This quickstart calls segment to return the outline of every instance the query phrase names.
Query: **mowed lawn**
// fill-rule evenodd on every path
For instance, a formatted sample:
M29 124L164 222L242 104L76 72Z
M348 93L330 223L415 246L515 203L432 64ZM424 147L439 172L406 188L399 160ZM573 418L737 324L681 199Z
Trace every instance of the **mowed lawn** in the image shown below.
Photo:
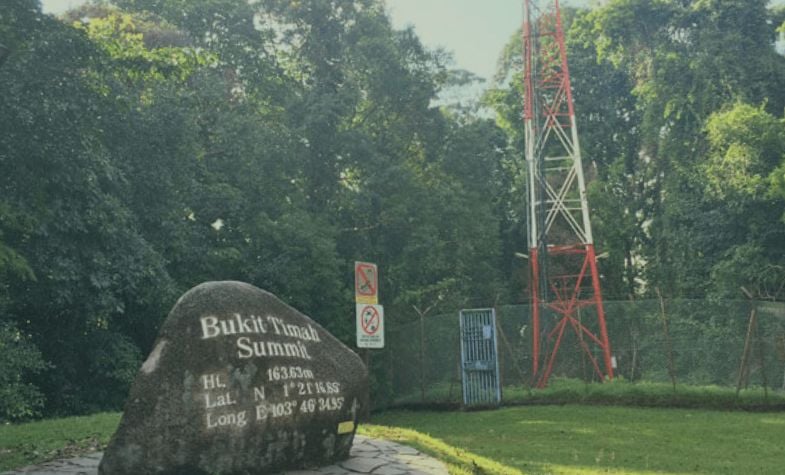
M478 456L497 462L512 472L570 474L619 473L640 474L647 473L785 474L785 413L761 413L566 405L562 406L525 406L484 411L451 413L393 411L374 415L372 424L413 429L442 441L463 458ZM369 428L371 433L392 435L394 431Z
M654 473L785 474L785 413L762 413L567 405L562 406L523 406L478 412L417 412L395 411L374 415L371 424L360 425L363 434L397 440L422 448L448 463L453 474L588 474L611 473L645 474ZM115 429L120 417L118 412L48 420L16 425L0 425L0 472L13 468L54 458L67 457L102 448Z
M66 458L101 449L107 442L116 429L120 419L121 413L103 413L87 416L81 416L44 420L20 424L0 424L0 472L27 465L60 458Z

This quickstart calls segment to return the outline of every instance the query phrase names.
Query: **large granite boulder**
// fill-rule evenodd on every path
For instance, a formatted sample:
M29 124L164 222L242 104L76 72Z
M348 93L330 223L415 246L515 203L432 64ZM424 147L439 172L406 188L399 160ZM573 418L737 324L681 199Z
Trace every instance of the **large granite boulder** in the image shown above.
M109 443L99 468L101 475L178 474L266 474L285 469L320 466L347 458L367 390L367 370L359 357L315 322L267 292L242 282L208 282L193 288L180 298L164 323L152 351L135 379L118 429Z

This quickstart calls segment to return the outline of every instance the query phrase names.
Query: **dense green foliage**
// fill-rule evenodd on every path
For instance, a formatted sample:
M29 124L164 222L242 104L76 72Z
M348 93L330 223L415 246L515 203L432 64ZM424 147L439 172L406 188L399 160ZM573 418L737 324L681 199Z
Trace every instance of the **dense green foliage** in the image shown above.
M501 163L506 151L506 138L491 120L446 114L432 104L441 88L456 81L443 54L425 50L411 30L393 31L380 1L232 1L118 1L116 5L88 5L59 19L42 14L37 2L17 0L4 5L0 18L0 40L11 52L0 70L0 164L4 172L0 178L0 317L9 330L0 339L16 356L1 368L15 399L29 399L28 407L0 407L0 419L14 419L44 413L77 413L119 407L144 353L149 350L157 328L180 293L205 280L237 279L265 288L310 315L348 343L353 333L352 261L371 260L382 268L382 297L392 319L411 319L412 306L456 308L466 302L489 303L506 293L499 270L504 213Z
M37 415L43 404L43 398L40 390L23 377L28 374L34 374L45 368L45 364L39 351L15 327L8 323L0 323L0 351L4 357L0 361L0 414L4 414L7 419L22 419Z
M474 80L469 73L451 70L447 55L424 48L412 30L393 30L382 0L259 0L122 0L85 6L58 19L43 14L36 0L9 0L0 12L0 313L0 377L7 395L0 406L0 420L118 408L163 318L180 293L205 280L238 279L270 290L350 343L353 331L352 261L367 260L380 264L382 298L390 326L463 307L522 301L525 297L525 264L512 256L525 247L520 118L519 41L504 50L505 81L487 94L485 104L498 112L495 121L471 107L435 101L452 87ZM657 287L670 297L736 297L742 284L762 298L785 299L785 131L785 59L774 50L775 31L785 20L782 10L767 10L765 0L614 0L594 11L568 11L570 57L583 146L594 179L590 192L599 247L610 256L603 262L606 297L623 299L650 295Z

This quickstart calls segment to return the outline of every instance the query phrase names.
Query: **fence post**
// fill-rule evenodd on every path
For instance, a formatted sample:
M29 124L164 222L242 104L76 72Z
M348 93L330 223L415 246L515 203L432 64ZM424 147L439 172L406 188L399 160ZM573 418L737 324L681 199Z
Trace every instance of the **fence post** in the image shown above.
M422 313L420 313L420 378L420 382L421 402L425 404L425 335L425 315Z
M756 308L753 306L751 310L746 334L745 338L743 351L740 365L736 391L736 398L738 399L743 381L745 380L745 375L748 376L749 370L749 356L752 332L755 325L756 313ZM741 289L749 299L752 299L752 295L743 287Z
M764 353L763 342L760 336L758 329L756 310L757 310L757 303L753 296L746 288L742 286L741 289L750 302L751 310L750 324L755 337L755 343L757 346L763 386L764 388L764 400L768 401L768 384L765 363L765 357Z
M742 384L748 379L749 367L749 356L751 344L751 338L756 316L755 308L752 308L750 315L744 345L737 383L737 397L738 397Z
M779 361L783 364L783 375L782 390L785 391L785 332L777 337L776 346L776 350Z
M516 371L521 379L522 384L527 387L529 394L531 394L531 389L529 384L527 384L525 375L523 371L515 358L515 355L511 345L508 340L505 333L502 328L500 324L500 318L496 318L496 323L497 333L501 338L503 345L507 350L509 354L510 359ZM497 317L499 315L497 312Z
M388 406L394 404L397 395L397 391L395 383L395 367L392 348L390 348L390 343L387 343L388 347L386 351L387 358L388 372L388 377L390 392L390 396Z
M426 356L425 318L428 313L435 307L436 303L435 303L422 310L417 305L412 305L413 308L417 313L420 319L420 380L421 402L425 404L426 394L426 378L425 374Z
M756 317L755 327L754 330L755 334L756 344L758 348L759 363L761 368L761 373L764 390L764 400L768 402L768 385L766 368L765 363L765 358L763 345L763 341L758 330L757 319ZM755 307L753 307L753 311L755 311Z
M457 344L453 351L455 364L454 367L456 372L450 380L450 384L448 392L448 402L452 402L452 396L453 390L455 383L461 383L462 374L461 357L461 340L460 329L458 335ZM462 388L461 384L461 394L459 398L463 402Z
M671 379L674 393L676 392L676 386L675 367L672 348L672 345L669 332L668 320L665 312L664 301L659 288L657 286L655 289L659 299L661 314L666 341L668 357L668 365L669 375Z
M586 353L582 351L580 352L581 360L581 377L584 383L584 391L588 393L588 379L586 375ZM578 318L579 325L582 325L582 318L580 308L579 306L576 310L577 320ZM583 340L583 332L578 332L579 345L583 348L585 344Z
M638 331L635 327L635 323L639 319L631 319L628 326L632 350L629 380L632 384L635 380L635 372L637 363L638 349ZM635 304L635 299L633 294L629 294L629 303L634 306ZM630 312L625 312L625 315L629 315Z

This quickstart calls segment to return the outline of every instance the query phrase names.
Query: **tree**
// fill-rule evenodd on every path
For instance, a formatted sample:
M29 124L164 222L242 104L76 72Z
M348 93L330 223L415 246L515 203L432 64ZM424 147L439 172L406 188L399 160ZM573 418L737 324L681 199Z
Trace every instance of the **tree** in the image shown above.
M711 282L706 277L733 240L731 224L725 214L703 196L706 190L702 169L703 159L709 148L703 128L711 114L736 101L764 103L767 111L779 114L784 105L782 91L777 85L783 78L785 64L772 47L772 30L767 27L768 15L765 1L743 2L730 0L701 2L618 0L590 14L600 60L606 58L627 74L634 85L635 107L641 117L635 127L640 133L641 141L636 153L643 169L641 195L649 205L640 208L648 237L642 258L647 264L646 281L665 289L667 295L702 296L711 290Z
M704 168L707 179L707 199L725 214L730 232L720 259L713 265L712 278L718 296L731 298L737 295L741 286L748 288L759 298L782 300L785 296L785 253L781 244L785 239L785 227L776 221L785 205L785 200L770 191L770 183L776 180L777 168L785 158L785 123L758 107L738 103L709 117L706 128L710 149Z
M95 91L90 71L100 54L81 33L33 9L31 25L13 46L13 53L0 70L2 89L0 121L0 155L4 172L0 181L4 205L24 225L4 227L3 237L7 245L24 257L35 279L12 279L2 282L10 297L3 316L34 345L51 365L32 380L45 394L49 411L81 411L121 402L140 357L138 349L123 332L159 304L156 291L170 285L160 257L139 234L136 220L122 201L125 182L104 141L102 117L112 116L112 104ZM14 5L9 18L18 18L31 11L29 2ZM111 355L101 363L96 352L105 350ZM138 313L130 312L126 302L132 302ZM92 390L97 387L107 388L105 393Z

